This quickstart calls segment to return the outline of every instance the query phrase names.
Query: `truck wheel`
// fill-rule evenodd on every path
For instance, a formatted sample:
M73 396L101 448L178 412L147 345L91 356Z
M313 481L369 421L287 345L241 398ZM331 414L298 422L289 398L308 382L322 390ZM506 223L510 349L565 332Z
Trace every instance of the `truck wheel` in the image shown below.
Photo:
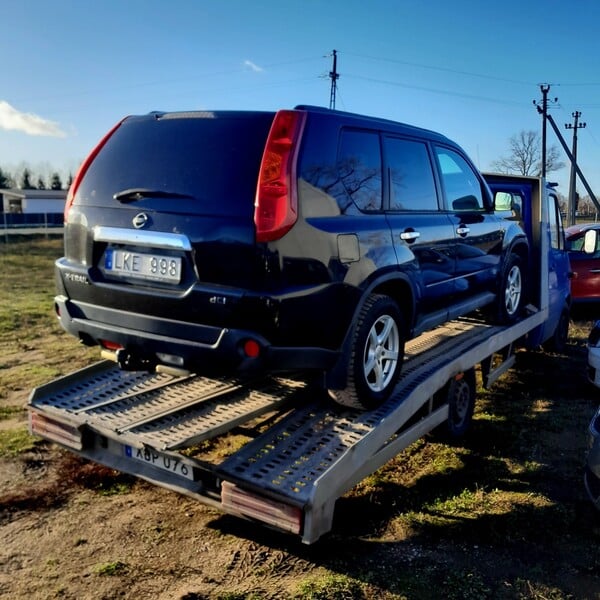
M447 431L450 437L455 438L464 435L471 425L475 405L476 389L476 381L474 369L470 369L459 376L455 377L447 384L446 391L449 412L447 423Z
M521 259L518 255L511 253L508 258L504 266L501 277L501 284L498 293L498 297L496 307L496 313L497 321L501 324L509 324L516 320L522 311L525 295L525 283L522 266Z
M354 325L347 367L347 384L344 390L329 390L330 395L338 403L348 407L362 409L374 409L388 398L395 386L400 372L404 353L404 323L398 306L390 297L383 295L371 295L365 302Z
M570 319L568 309L562 311L559 321L553 334L543 345L544 349L561 354L565 352L569 333L569 323Z

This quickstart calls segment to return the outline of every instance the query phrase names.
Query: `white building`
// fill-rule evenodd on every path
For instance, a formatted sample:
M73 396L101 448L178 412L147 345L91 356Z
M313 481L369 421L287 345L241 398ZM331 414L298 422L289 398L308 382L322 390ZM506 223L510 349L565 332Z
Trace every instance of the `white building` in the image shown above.
M67 190L45 190L33 189L29 190L13 189L0 189L0 212L8 213L39 214L63 214Z

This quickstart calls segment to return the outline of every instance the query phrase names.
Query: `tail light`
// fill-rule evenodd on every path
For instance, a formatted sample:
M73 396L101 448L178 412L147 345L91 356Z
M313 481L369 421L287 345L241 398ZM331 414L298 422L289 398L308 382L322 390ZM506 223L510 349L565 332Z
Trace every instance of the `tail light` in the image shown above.
M64 222L67 222L68 213L71 207L78 188L89 167L107 141L119 127L125 119L122 119L104 136L80 166L68 191L64 212Z
M306 118L306 113L301 111L283 110L276 113L266 144L260 168L256 198L254 219L256 227L256 238L259 243L279 239L288 232L297 220L297 197L295 165L298 148Z

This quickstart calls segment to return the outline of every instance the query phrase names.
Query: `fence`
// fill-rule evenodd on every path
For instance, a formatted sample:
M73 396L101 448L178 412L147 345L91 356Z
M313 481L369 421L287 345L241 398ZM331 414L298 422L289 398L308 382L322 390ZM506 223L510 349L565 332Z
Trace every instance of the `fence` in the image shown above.
M2 218L0 221L0 235L4 237L5 242L9 241L10 236L19 235L43 235L47 237L50 235L62 235L63 231L63 213L2 213Z

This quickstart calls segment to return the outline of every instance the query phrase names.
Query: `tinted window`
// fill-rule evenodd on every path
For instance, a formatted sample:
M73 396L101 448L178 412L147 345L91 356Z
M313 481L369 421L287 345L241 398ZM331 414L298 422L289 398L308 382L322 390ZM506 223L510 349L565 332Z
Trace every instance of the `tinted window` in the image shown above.
M447 205L450 210L462 211L482 210L484 206L481 185L477 176L465 159L457 153L449 149L437 146L436 151L439 165L447 201Z
M551 247L555 249L563 249L564 243L563 228L557 199L554 195L550 194L548 196L548 204L549 222L551 241Z
M167 201L171 210L220 214L253 214L253 206L259 169L264 147L273 116L267 113L197 113L175 114L159 117L150 115L128 119L119 127L94 160L79 188L76 200L80 204L114 205L113 194L127 189L140 188L163 191L192 196L189 200L146 199L135 204L141 207L163 207Z
M390 188L390 210L404 211L409 210L438 210L436 190L431 163L426 144L419 142L387 137L384 141Z
M379 134L361 131L343 131L341 138L337 162L337 174L342 184L346 196L362 211L380 210L382 205L381 155L380 151Z

